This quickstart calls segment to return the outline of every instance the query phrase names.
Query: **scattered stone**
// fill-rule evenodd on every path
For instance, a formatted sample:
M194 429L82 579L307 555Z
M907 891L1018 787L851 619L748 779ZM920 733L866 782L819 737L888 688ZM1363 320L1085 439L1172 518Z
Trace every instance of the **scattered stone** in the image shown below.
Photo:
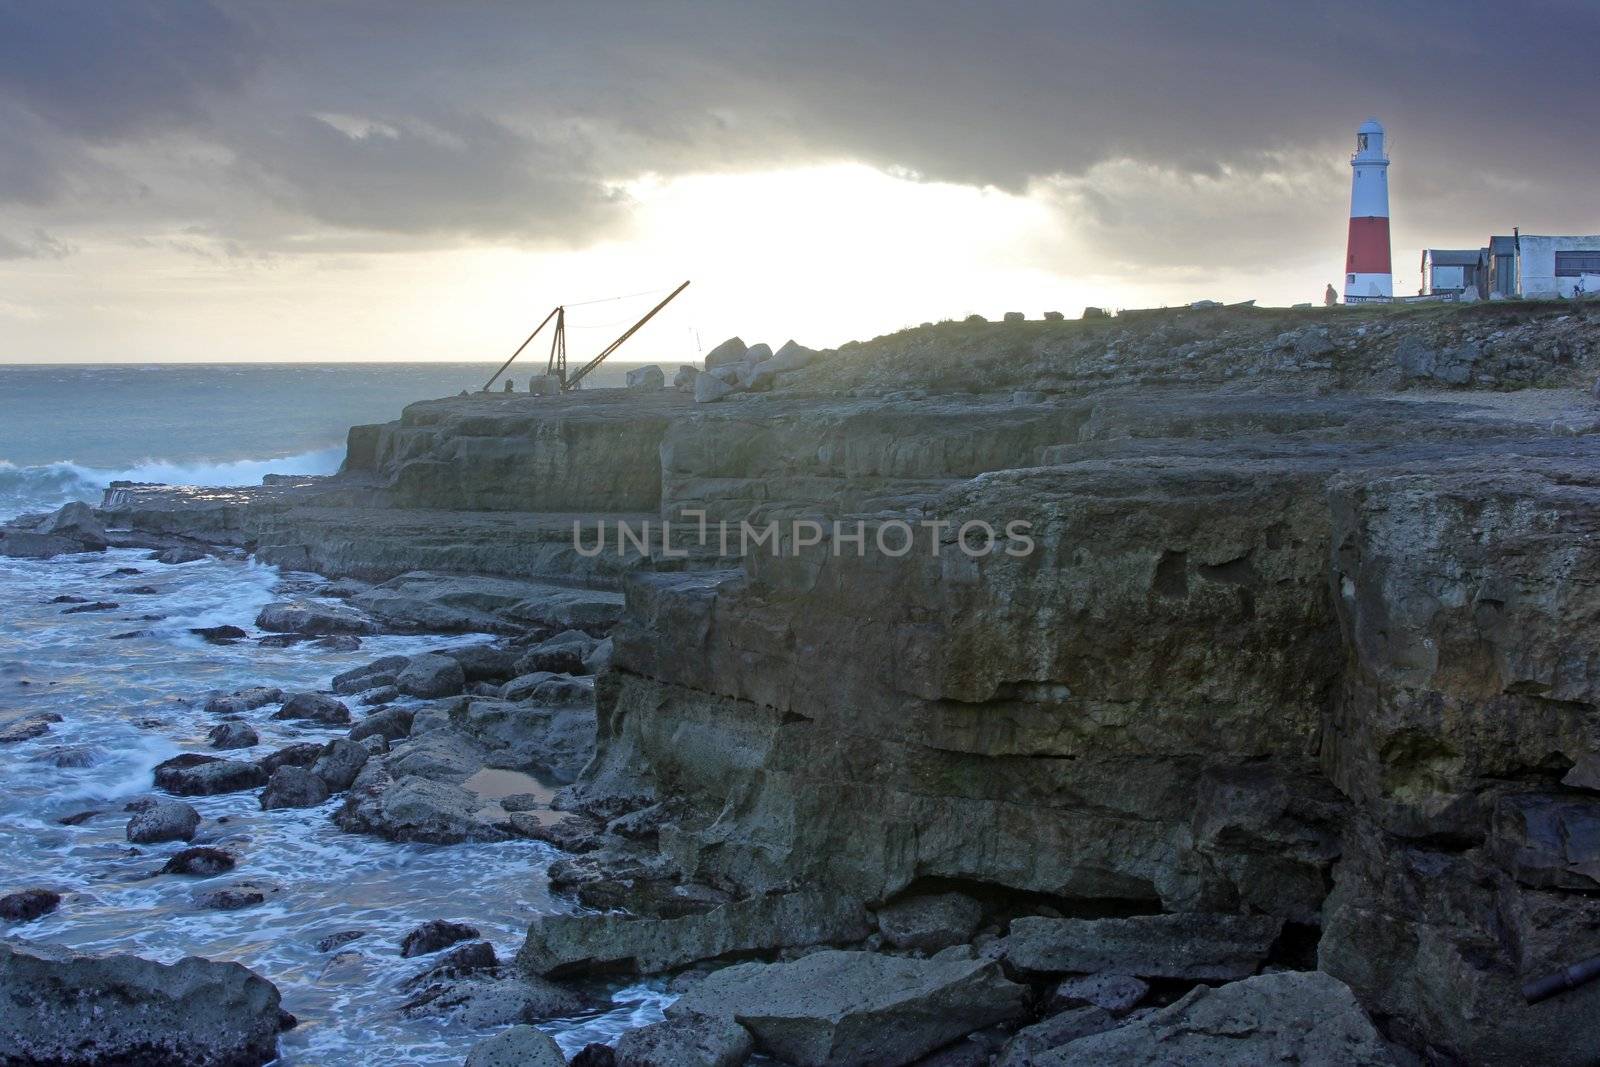
M209 695L204 705L204 711L213 714L239 714L256 709L271 703L281 703L285 698L281 688L256 686L237 690L229 694L215 693Z
M199 636L210 643L224 644L246 638L248 634L237 626L229 625L219 625L206 627L190 628L189 632Z
M193 753L185 753L157 765L154 769L154 785L170 794L181 796L199 796L219 794L257 788L265 784L268 775L258 764Z
M348 707L335 697L313 692L303 692L292 695L272 717L276 720L291 720L312 721L328 726L348 725L351 721Z
M402 958L411 958L436 952L463 941L479 938L481 933L474 927L441 919L436 919L423 923L404 936L399 947Z
M1177 1002L1101 1033L1076 1039L1033 1062L1052 1067L1166 1067L1173 1064L1204 1064L1208 1067L1252 1067L1268 1063L1289 1063L1312 1067L1392 1067L1397 1062L1347 986L1325 973L1314 971L1262 975L1214 988L1201 984Z
M227 852L209 846L194 846L178 852L168 860L159 873L201 877L210 877L232 870L236 864L235 858Z
M0 896L0 919L13 923L31 922L55 911L61 902L61 894L42 888L31 888Z
M554 1040L536 1027L520 1023L475 1045L466 1058L465 1067L567 1067L566 1057Z
M251 747L259 743L259 736L256 730L247 724L240 722L226 722L213 727L208 731L208 738L213 749L226 750Z
M1183 913L1100 919L1056 919L1031 916L1015 919L1002 946L1007 963L1023 971L1084 973L1111 972L1146 978L1165 978L1195 981L1240 979L1256 973L1282 929L1282 918L1201 913Z
M870 931L864 907L832 893L801 892L751 898L692 915L666 919L641 918L628 915L545 915L534 918L516 961L525 972L546 977L609 972L656 974L702 960L743 952L766 951L807 945L852 943L864 939Z
M970 942L982 919L982 908L977 901L956 892L903 898L881 908L877 913L878 927L886 942L896 948L934 953L950 946Z
M729 1018L684 1011L659 1022L625 1032L617 1042L614 1061L617 1067L737 1067L745 1062L754 1051L754 1040L745 1028Z
M331 793L324 780L307 768L295 766L283 766L274 771L259 799L262 810L314 807L326 801Z
M190 1064L202 1067L258 1067L277 1059L277 1035L289 1017L282 1011L277 988L241 965L188 957L170 965L127 955L91 956L53 945L0 942L0 1000L8 1006L0 1033L0 1062L22 1064Z
M464 670L456 660L443 656L425 653L411 658L405 667L397 674L393 683L401 693L425 699L432 699L456 695L462 692L465 685Z
M1135 977L1119 974L1101 973L1064 979L1051 994L1047 1004L1049 1010L1058 1011L1087 1006L1099 1007L1118 1016L1125 1015L1143 1001L1149 993L1149 985Z
M44 713L29 716L10 723L0 729L0 744L11 744L33 739L49 733L51 724L61 722L63 717L54 713Z
M696 1012L734 1020L750 1031L761 1051L802 1067L854 1064L902 1065L976 1030L1024 1015L1028 988L1005 979L996 960L922 960L863 952L822 950L785 964L748 963L725 968L702 980L666 1010L670 1018Z
M150 844L171 841L191 841L199 825L202 817L191 805L178 801L160 799L145 807L130 818L125 830L126 840L138 844Z

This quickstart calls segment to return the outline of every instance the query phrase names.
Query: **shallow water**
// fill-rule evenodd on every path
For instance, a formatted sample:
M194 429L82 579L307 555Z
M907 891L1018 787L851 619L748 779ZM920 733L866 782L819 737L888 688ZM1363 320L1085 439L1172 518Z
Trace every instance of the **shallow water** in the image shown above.
M0 559L0 723L49 711L63 716L44 737L0 747L0 852L7 858L0 892L38 885L64 893L60 910L36 922L0 928L4 936L50 941L86 950L131 952L169 962L187 954L241 962L275 982L301 1025L281 1037L282 1064L459 1064L472 1044L486 1035L444 1018L406 1019L396 1011L406 997L396 986L426 963L399 957L398 940L419 922L442 917L476 926L504 960L513 955L532 916L569 908L548 896L545 871L556 852L537 842L447 846L401 845L339 831L328 818L340 797L314 809L260 811L254 791L188 799L205 819L194 842L221 844L240 858L236 870L208 880L152 874L182 843L130 847L124 836L126 802L152 792L151 767L181 751L210 752L204 734L218 720L201 709L207 691L259 684L295 689L324 688L331 675L385 654L416 651L480 637L370 637L358 652L209 645L186 631L191 627L229 623L246 627L282 583L308 580L249 563L211 559L174 567L153 563L131 549L41 562ZM610 1000L587 1016L541 1023L569 1052L658 1018L667 999L656 983L598 992ZM271 705L242 716L261 733L260 747L218 754L253 759L292 741L330 739L345 731L270 720ZM196 907L195 892L251 879L277 887L266 903L233 912ZM543 789L525 776L495 775L476 783L486 797ZM118 610L71 615L47 600L63 594L118 602ZM366 932L336 954L315 949L318 939L346 929ZM60 826L58 819L87 810L104 811L80 825ZM145 585L157 587L151 596L118 591ZM138 575L110 576L119 567L138 568Z

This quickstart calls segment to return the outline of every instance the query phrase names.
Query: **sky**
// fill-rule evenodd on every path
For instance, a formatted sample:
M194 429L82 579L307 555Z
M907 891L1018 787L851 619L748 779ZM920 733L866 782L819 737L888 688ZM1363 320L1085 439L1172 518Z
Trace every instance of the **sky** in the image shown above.
M1479 247L1491 233L1600 233L1592 50L1600 32L1600 2L1497 3L999 2L437 2L330 0L0 0L0 362L501 359L555 303L568 303L572 358L592 354L683 279L692 286L621 352L626 359L693 359L725 337L830 346L944 318L1253 299L1265 305L1315 301L1342 272L1354 130L1370 114L1388 127L1395 291L1416 292L1421 247Z

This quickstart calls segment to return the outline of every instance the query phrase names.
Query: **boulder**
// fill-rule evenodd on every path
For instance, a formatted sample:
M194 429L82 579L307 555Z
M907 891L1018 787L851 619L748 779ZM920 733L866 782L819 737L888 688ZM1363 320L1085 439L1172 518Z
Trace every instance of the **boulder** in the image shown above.
M272 883L255 881L241 881L226 886L202 890L196 893L193 898L196 906L204 909L230 911L262 904L269 897L280 891L279 887Z
M535 979L500 977L480 973L433 982L400 1008L402 1014L413 1017L448 1013L463 1026L473 1029L527 1023L577 1014L585 1009L585 1002L576 994L553 983Z
M105 549L108 543L106 531L88 504L80 502L72 502L63 506L34 528L34 532L46 536L67 538L78 543L80 551L96 551Z
M612 637L608 637L598 643L594 648L585 658L583 664L584 669L583 673L590 675L599 675L609 669L613 658L614 645Z
M1397 1062L1347 986L1323 972L1277 972L1213 988L1200 984L1176 1003L1099 1034L1078 1038L1032 1060L1036 1067L1099 1067L1114 1063L1122 1067L1166 1067L1173 1064L1204 1064L1208 1067L1252 1067L1268 1063L1290 1063L1305 1067L1392 1067Z
M278 990L272 984L241 965L188 957L168 965L130 955L92 956L45 944L0 943L0 999L7 1007L0 1029L0 1062L23 1064L182 1064L197 1067L255 1067L277 1059L277 1036L283 1021Z
M352 635L340 634L319 638L310 642L309 647L324 651L348 652L359 650L362 646L361 639Z
M285 766L310 767L322 754L323 746L316 742L296 742L275 751L256 762L265 775L269 776L280 768Z
M0 530L0 556L18 558L47 559L58 555L92 551L81 542L69 537L40 534L34 531L11 528Z
M933 953L948 947L969 942L982 920L982 908L977 901L958 893L906 897L885 906L876 913L878 927L886 942L893 947Z
M1003 944L1004 959L1018 970L1040 973L1091 973L1108 971L1140 977L1198 981L1239 979L1256 973L1282 930L1283 920L1272 916L1245 916L1202 913L1183 913L1101 919L1057 919L1032 916L1015 919Z
M748 347L741 339L735 336L715 346L705 357L704 364L707 370L720 366L739 363L745 360Z
M254 686L236 690L229 694L213 693L209 695L204 705L204 711L213 714L239 714L253 710L272 703L280 703L286 698L282 689L275 687Z
M171 794L181 796L203 796L234 792L257 788L265 784L268 773L255 763L225 759L196 753L185 753L156 765L153 772L155 786Z
M190 628L189 632L200 637L209 643L218 644L226 644L246 638L248 634L242 629L236 626L224 624L215 626Z
M554 1040L536 1027L519 1023L475 1045L466 1058L465 1067L566 1067L566 1057Z
M400 944L400 953L403 958L411 958L436 952L455 944L480 937L480 933L475 927L436 918L421 924L405 935Z
M650 364L627 371L625 377L625 387L630 390L645 391L659 391L665 387L665 376L660 366L655 364Z
M870 931L862 905L831 893L800 892L751 898L700 913L665 919L643 918L626 915L545 915L534 918L516 962L525 972L546 977L607 972L654 974L725 955L812 945L850 943L864 939Z
M513 677L520 676L542 671L555 673L584 674L584 660L598 645L598 640L579 630L566 630L537 644L526 652L516 661Z
M1003 312L1002 323L1011 324L1020 324L1026 322L1026 316L1024 312L1016 311Z
M751 1032L759 1049L797 1067L842 1067L865 1064L899 1067L978 1029L1021 1017L1026 1011L1028 988L1005 979L997 961L986 959L914 959L863 952L824 950L781 964L747 963L716 971L695 985L668 1009L669 1017L697 1013L732 1019Z
M1055 1013L1040 1022L1020 1030L1005 1044L995 1062L995 1067L1034 1067L1040 1054L1059 1047L1079 1038L1103 1032L1119 1024L1117 1018L1103 1008L1092 1006L1081 1006Z
M350 787L370 757L370 753L355 741L343 738L330 741L323 749L317 760L310 768L310 772L322 781L330 793L344 791Z
M752 372L744 382L750 389L763 390L771 388L779 375L804 368L817 358L816 352L791 340L768 359L753 367Z
M261 610L255 621L257 628L271 632L314 636L375 634L381 629L366 615L344 604L325 604L307 600L270 603Z
M334 676L330 686L332 692L337 695L348 695L386 686L393 686L399 674L409 663L409 657L394 655L384 657L362 666Z
M191 841L201 821L199 813L190 805L179 801L159 800L133 815L127 824L125 832L127 841L138 844L150 844L171 841Z
M465 686L465 675L462 666L456 660L440 655L425 653L411 658L403 669L397 674L393 683L401 693L425 699L432 699L460 694Z
M510 835L490 822L475 817L483 805L481 799L461 786L411 775L392 777L379 761L370 761L356 780L333 820L346 832L371 833L389 840L447 844L469 841L501 841Z
M616 1067L740 1067L754 1052L754 1041L746 1029L730 1018L684 1011L661 1021L625 1032L617 1042L614 1060Z
M771 359L773 355L773 351L767 343L758 343L746 349L743 358L740 362L747 364L758 364Z
M351 718L347 705L334 697L325 694L312 692L301 692L291 696L271 718L278 720L293 720L312 721L327 726L349 725Z
M541 671L513 679L501 688L503 699L514 702L529 702L549 706L591 706L594 700L593 679L578 678Z
M55 911L61 902L61 895L51 890L40 888L30 888L0 896L0 918L11 923L31 922Z
M415 713L413 709L391 707L379 709L368 715L352 727L348 735L350 740L359 741L372 736L379 736L391 741L400 740L409 734Z
M695 378L693 385L694 402L698 404L711 403L739 390L736 386L712 374L701 374Z
M1150 991L1149 985L1137 978L1128 975L1102 973L1065 978L1050 995L1046 1006L1054 1012L1081 1007L1098 1007L1118 1016L1125 1015L1143 1001Z
M291 765L281 767L273 772L259 799L262 810L313 807L326 801L330 794L327 784L309 769Z
M459 647L435 650L435 654L456 660L461 666L467 682L493 681L498 683L516 675L515 664L521 652L517 649L490 642Z
M367 691L358 698L357 704L364 707L371 707L389 704L399 699L401 695L398 689L391 685L387 685ZM473 683L477 685L486 683Z
M0 727L0 744L11 744L33 739L44 735L50 732L51 724L63 721L62 717L54 713L43 713L22 718Z
M174 854L161 869L160 874L175 874L196 877L211 877L233 869L237 862L232 855L219 849L205 846L194 846Z
M247 724L240 722L228 722L212 727L207 734L211 747L215 749L227 750L251 747L259 743L259 736L256 730Z
M695 381L701 373L700 369L690 364L685 364L678 367L674 375L672 383L673 389L687 391L693 389Z
M185 546L179 546L155 552L150 558L157 562L167 565L180 565L204 560L208 558L206 553L196 548Z
M96 613L118 609L121 605L115 602L103 601L97 601L78 604L63 610L62 614Z

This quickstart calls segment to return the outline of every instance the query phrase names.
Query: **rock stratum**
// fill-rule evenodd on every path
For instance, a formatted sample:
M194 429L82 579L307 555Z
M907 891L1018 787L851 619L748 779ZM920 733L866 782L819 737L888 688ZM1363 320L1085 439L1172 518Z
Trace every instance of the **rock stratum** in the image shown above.
M381 583L366 606L414 602L475 630L527 621L529 582L621 590L611 663L597 681L598 750L561 802L611 831L554 884L614 884L642 925L596 932L625 942L560 951L532 938L523 959L667 960L788 944L777 926L759 923L765 945L737 944L741 918L704 934L694 923L819 895L883 910L946 891L981 902L997 936L985 951L1014 978L1108 971L1154 981L1225 982L1279 966L1315 968L1345 984L1387 1040L1447 1062L1585 1064L1600 1046L1600 982L1529 1005L1520 986L1600 953L1600 408L1590 389L1600 365L1600 305L1490 303L1416 308L1163 311L1078 322L936 324L822 353L802 367L751 377L750 391L610 390L552 396L477 395L411 404L396 423L353 428L343 473L239 491L117 486L98 515L111 528L239 545L270 562ZM1163 1062L1160 1041L1249 991L1243 981L1116 1028L1109 1015L1032 1062ZM761 1047L820 1064L878 1044L833 1006L826 1024L739 1019ZM780 524L780 544L742 554L693 541L700 523ZM1326 1062L1383 1062L1383 1045L1359 1017L1326 1038ZM973 524L1025 524L1032 551L968 553L956 535ZM615 540L616 522L670 521L683 553ZM1278 983L1250 1011L1266 1019L1323 987ZM904 555L879 550L879 532L906 525L918 539ZM1000 989L1009 983L985 963L948 963ZM1006 999L973 1027L1017 1014ZM933 1027L917 1054L956 1034Z

